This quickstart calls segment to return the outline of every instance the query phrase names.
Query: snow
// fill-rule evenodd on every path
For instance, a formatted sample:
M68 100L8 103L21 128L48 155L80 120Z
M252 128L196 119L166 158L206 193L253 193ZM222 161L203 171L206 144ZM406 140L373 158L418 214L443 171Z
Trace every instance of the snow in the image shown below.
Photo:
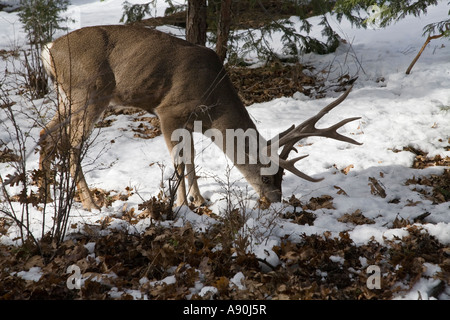
M237 272L230 280L230 286L235 286L240 290L241 290L245 289L245 285L242 281L245 279L245 275L241 272Z
M342 257L337 255L333 255L329 257L330 260L336 263L343 265L345 261L346 260Z
M21 271L17 273L17 276L25 280L27 280L37 282L39 281L42 275L43 275L40 267L32 267L27 271ZM10 275L14 275L14 272L13 274Z
M167 285L176 283L176 279L174 275L170 276L169 276L159 281L150 282L150 285L155 286L165 284Z
M399 300L403 299L410 300L436 300L436 298L429 295L429 287L433 288L439 285L440 280L432 277L442 271L440 267L429 263L423 263L426 270L423 274L427 277L422 277L413 287L407 294L400 295L394 298L394 300Z
M0 6L4 6L3 10L8 12L13 11L19 8L20 6L20 1L22 0L0 0Z
M206 296L207 294L211 294L212 296L216 294L218 294L218 289L216 287L210 286L204 286L201 290L199 294L202 297Z
M199 185L205 197L211 201L210 210L219 215L225 215L228 210L243 205L242 198L234 195L244 195L247 221L240 232L252 239L248 250L267 263L261 262L261 268L268 271L280 262L272 247L280 244L280 238L288 235L290 240L299 240L302 234L322 234L326 231L335 236L346 230L357 245L362 245L373 239L379 242L408 235L406 228L392 228L392 222L397 216L411 220L426 212L432 213L421 226L443 244L450 245L450 210L448 202L436 205L413 190L415 186L405 184L406 180L416 177L442 173L445 168L435 167L419 170L410 168L415 155L408 151L394 152L408 146L428 152L430 156L450 157L450 151L445 151L449 143L450 121L450 43L445 39L432 40L408 76L404 72L423 44L422 29L426 24L445 19L448 11L447 1L443 1L419 18L409 17L384 29L354 29L345 19L340 23L332 16L328 17L332 26L347 43L340 46L335 53L326 55L308 54L302 57L302 63L316 67L315 72L329 69L328 79L335 79L346 73L359 76L350 95L342 104L319 122L318 127L331 125L347 117L362 116L360 120L347 124L340 132L362 142L362 147L323 138L308 138L299 149L299 155L310 154L296 165L299 169L314 177L325 177L323 181L316 183L306 182L287 172L283 184L283 194L286 199L294 195L303 202L322 195L332 195L334 209L321 209L314 211L317 217L313 226L296 224L277 215L281 212L292 210L288 205L275 204L267 210L254 209L258 198L236 169L232 168L225 156L200 135L195 136L196 150L204 150L195 160L199 169ZM161 175L166 179L172 174L170 157L162 137L147 140L134 138L129 126L137 126L130 115L118 115L110 127L100 129L95 143L89 152L85 170L87 180L90 186L121 192L130 187L137 191L126 201L117 201L100 212L86 212L76 203L70 224L78 223L79 232L84 223L95 224L104 217L113 217L112 227L141 233L150 223L149 218L131 226L113 216L118 212L122 212L123 204L138 211L137 204L160 192ZM335 99L339 94L329 90L325 99L311 99L301 94L252 105L248 110L263 135L267 138L314 115L323 107ZM77 21L68 26L72 29L100 24L117 24L122 14L122 0L74 0L67 13ZM16 13L0 12L0 49L10 50L25 44L25 38ZM186 207L181 207L174 221L159 222L168 226L182 226L189 222L197 231L204 231L217 222L213 217L196 215ZM426 290L435 285L434 270L427 279L423 278L405 295L396 298L405 299L429 298ZM336 220L345 214L360 210L365 217L374 220L374 224L357 226ZM29 147L31 151L39 134L39 128L30 128L30 122L22 115L20 119L22 127L30 129ZM377 179L386 190L386 198L373 195L368 184L371 177ZM21 233L13 226L0 239L3 244L13 244ZM37 282L41 274L38 267L17 275ZM33 230L39 233L42 220L42 214L37 211L32 214ZM31 107L21 96L12 96L17 106L31 111ZM37 168L38 154L31 153L27 159L29 169ZM230 282L241 288L243 274L238 273ZM227 200L226 181L232 181L231 205ZM155 14L163 15L166 4L163 0L155 9ZM2 176L12 172L12 168L0 162ZM218 290L213 287L197 288L201 295ZM0 139L8 142L9 138L3 126L0 132ZM272 40L274 49L280 46L279 38L275 33ZM45 107L47 100L38 100L33 102L38 108ZM0 72L11 66L0 58ZM339 256L331 256L332 261L343 264L344 260ZM182 31L171 28L160 28L182 35ZM159 282L170 283L176 279L171 276ZM87 244L87 248L92 254L95 244ZM346 175L339 170L353 166ZM313 28L313 35L319 36L320 29ZM138 292L130 292L135 298L142 298ZM153 163L165 164L165 172L158 166ZM110 296L121 296L117 289ZM311 23L316 24L320 21L313 17ZM133 3L144 3L148 0L137 0ZM339 195L337 187L346 193ZM2 113L0 122L6 121ZM97 163L88 165L95 158Z

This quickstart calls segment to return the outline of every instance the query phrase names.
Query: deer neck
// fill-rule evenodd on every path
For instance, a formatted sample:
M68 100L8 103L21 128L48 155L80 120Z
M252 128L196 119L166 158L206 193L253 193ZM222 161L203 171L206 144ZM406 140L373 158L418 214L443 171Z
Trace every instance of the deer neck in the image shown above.
M223 151L245 178L259 194L268 194L272 195L271 200L278 201L281 193L281 180L280 169L276 163L270 160L267 150L268 142L259 132L244 106L242 104L242 108L234 108L233 112L229 111L232 108L221 108L226 112L216 112L216 121L210 121L206 120L206 125L201 121L194 121L194 132L201 132L205 136L209 138ZM271 180L271 185L263 184L264 176ZM277 152L277 150L269 148L269 152Z

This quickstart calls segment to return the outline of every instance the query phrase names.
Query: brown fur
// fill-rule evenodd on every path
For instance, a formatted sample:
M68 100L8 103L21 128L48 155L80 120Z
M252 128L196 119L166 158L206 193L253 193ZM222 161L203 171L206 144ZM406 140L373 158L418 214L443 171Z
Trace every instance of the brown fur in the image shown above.
M301 172L293 165L305 156L287 160L297 141L308 136L322 136L355 144L361 144L336 132L340 127L359 118L347 118L328 128L318 129L314 125L348 96L351 87L345 93L314 116L297 126L292 126L271 142L270 148L260 135L234 88L215 52L161 32L143 27L129 26L98 26L80 29L58 39L44 50L42 57L48 71L54 79L58 90L60 113L55 116L41 133L41 146L40 168L45 172L49 172L50 151L56 143L69 145L72 162L71 172L80 192L83 205L86 209L98 208L91 195L82 171L75 164L79 163L81 145L90 134L95 123L110 104L137 107L158 116L167 146L171 154L178 141L171 141L173 131L183 128L189 130L192 149L190 163L176 165L180 183L177 195L177 205L187 204L184 174L186 168L189 195L197 206L205 202L199 191L195 171L192 135L195 121L201 121L203 134L207 129L215 129L225 138L227 129L254 131L258 137L256 148L258 155L256 163L251 162L247 151L244 163L237 163L236 144L232 150L227 150L225 142L218 144L257 192L271 202L281 201L281 186L283 170L288 170L299 177L311 181L320 181ZM64 141L58 141L53 132L62 126L67 126L69 134ZM276 167L275 174L261 175L261 168ZM261 151L270 158L270 164L263 165L259 156ZM48 185L41 184L40 189L43 195L49 196ZM283 149L280 154L272 150L272 146L277 147L276 141ZM246 141L244 150L249 150L253 145Z
M74 135L70 142L74 151L74 164L81 143L90 133L95 123L110 103L141 108L158 116L161 123L161 129L170 152L176 143L171 141L171 135L174 129L185 128L192 131L194 120L202 121L203 130L214 128L225 134L226 129L257 129L238 96L219 59L213 51L152 29L130 26L100 26L80 29L58 39L49 47L47 56L51 58L49 73L53 76L60 94L60 109L71 107L70 126L74 128ZM274 201L281 201L281 169L278 175L261 178L260 169L263 164L236 165L256 191ZM186 165L189 188L189 193L196 205L203 204L204 200L199 191L192 157L192 164ZM81 193L83 206L87 209L97 208L82 173L77 174L77 185ZM41 134L42 143L51 142L50 134L55 127L61 124L59 117L55 117ZM187 204L186 187L182 178L177 197L177 205ZM44 171L49 169L46 163L49 156L46 148L42 148L40 166ZM184 175L184 165L178 165L178 173ZM77 171L73 168L74 178Z

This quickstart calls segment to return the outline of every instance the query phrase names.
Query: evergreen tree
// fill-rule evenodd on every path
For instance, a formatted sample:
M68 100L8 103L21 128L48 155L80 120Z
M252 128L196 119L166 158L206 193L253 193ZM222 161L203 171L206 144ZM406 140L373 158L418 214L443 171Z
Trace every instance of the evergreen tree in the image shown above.
M43 44L51 41L56 31L58 30L65 29L60 24L66 20L60 16L61 12L66 11L70 1L68 0L21 0L21 9L19 13L19 17L27 34L29 42L33 44Z
M399 21L409 15L418 16L426 14L429 6L438 4L438 0L408 0L404 1L396 0L389 1L381 0L374 1L370 0L338 0L335 8L338 15L338 19L342 19L344 15L354 24L359 27L366 27L371 24L376 20L376 27L385 27L391 23ZM424 27L423 35L427 37L426 41L406 71L406 75L410 73L412 68L430 41L436 39L443 37L450 38L450 18L449 18L429 24ZM372 16L368 18L360 15L363 12L368 12ZM447 16L450 17L450 9Z
M185 9L187 13L186 38L192 42L204 44L202 35L206 34L204 17L206 13L194 9L198 7L202 8L207 6L207 25L209 33L208 41L215 44L217 53L223 61L227 55L233 55L235 60L239 61L242 54L255 50L261 58L267 60L278 55L273 52L267 40L276 32L282 32L283 54L296 57L301 53L314 52L322 54L334 51L339 44L339 38L329 25L325 14L331 11L335 1L315 0L304 1L282 0L278 1L256 0L187 0L187 5L174 5L172 0L166 0L170 7L165 14L170 14ZM264 14L258 17L264 20L258 27L241 30L233 29L233 21L239 13L232 11L239 8L257 9ZM154 0L143 4L131 4L125 1L122 22L130 23L139 21L151 13L150 6ZM308 35L312 27L307 18L316 15L322 16L320 24L324 41L318 40ZM301 21L300 28L296 28L290 20L275 18L272 14L274 8L285 9L290 15L299 16ZM203 32L197 32L193 24L195 19L199 22L198 30ZM237 47L238 40L244 41L244 45Z
M340 20L344 15L354 24L359 27L367 27L367 23L371 20L366 13L371 8L377 8L378 12L374 12L377 16L377 23L379 27L385 27L393 22L396 22L404 18L409 15L418 16L427 13L428 6L437 5L439 0L393 0L389 1L383 0L337 0L335 10Z
M61 13L67 10L69 4L69 0L21 0L20 7L19 18L27 35L27 39L30 47L30 53L25 55L25 66L27 70L27 84L31 91L33 97L37 98L41 97L47 93L47 86L48 80L41 61L40 56L43 46L47 43L51 41L56 31L67 29L60 24L67 19L61 18Z
M123 2L122 6L123 8L123 14L119 22L123 22L128 24L131 23L135 22L140 21L147 15L151 15L152 7L156 7L156 0L152 0L152 1L142 4L133 4L127 1Z
M425 42L419 52L413 60L410 65L406 71L406 74L410 74L411 70L425 49L428 44L431 40L436 39L443 37L450 39L450 18L437 22L431 23L424 27L423 35L427 35L427 38ZM450 8L447 15L450 17Z
M444 20L437 22L431 23L424 27L424 31L423 35L434 36L440 36L438 35L448 38L450 38L450 7L448 13L448 18ZM450 2L448 2L448 5L450 5Z

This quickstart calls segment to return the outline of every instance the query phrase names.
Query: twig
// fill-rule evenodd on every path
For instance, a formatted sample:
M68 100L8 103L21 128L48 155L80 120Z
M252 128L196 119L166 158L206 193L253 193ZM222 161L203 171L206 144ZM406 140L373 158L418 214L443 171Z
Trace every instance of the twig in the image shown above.
M419 52L413 60L406 71L406 74L409 75L411 71L411 70L421 55L428 44L431 40L440 38L440 37L444 36L444 33L441 34L432 36L428 36L425 42Z

